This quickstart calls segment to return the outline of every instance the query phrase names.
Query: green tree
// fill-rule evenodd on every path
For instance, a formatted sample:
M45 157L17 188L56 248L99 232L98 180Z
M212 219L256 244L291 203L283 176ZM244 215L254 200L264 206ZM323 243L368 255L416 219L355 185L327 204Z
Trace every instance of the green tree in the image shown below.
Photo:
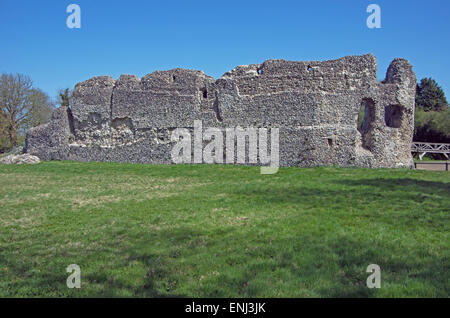
M448 103L445 96L444 92L435 80L431 78L423 78L420 82L416 87L416 107L425 111L442 111L448 108Z
M417 86L416 93L415 124L413 141L443 143L450 143L450 109L444 93L442 89L434 79L430 78L423 78Z
M69 105L71 94L72 92L68 89L70 88L65 88L67 89L61 90L59 92L59 104L62 106L69 107Z
M448 107L446 110L440 111L429 111L427 112L421 109L416 109L415 116L414 141L428 142L443 143L450 143L450 110Z

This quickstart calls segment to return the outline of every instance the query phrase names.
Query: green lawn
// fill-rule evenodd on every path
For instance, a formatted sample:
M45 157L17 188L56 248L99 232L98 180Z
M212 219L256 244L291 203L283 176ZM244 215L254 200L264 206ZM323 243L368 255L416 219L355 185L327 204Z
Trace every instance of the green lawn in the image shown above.
M450 293L450 173L406 170L334 168L282 168L276 175L260 175L258 167L206 165L145 165L102 163L46 162L33 166L0 166L0 297L43 296L212 297L448 297ZM373 263L381 266L381 289L366 288L367 266ZM81 289L68 289L66 267L77 263L81 268Z

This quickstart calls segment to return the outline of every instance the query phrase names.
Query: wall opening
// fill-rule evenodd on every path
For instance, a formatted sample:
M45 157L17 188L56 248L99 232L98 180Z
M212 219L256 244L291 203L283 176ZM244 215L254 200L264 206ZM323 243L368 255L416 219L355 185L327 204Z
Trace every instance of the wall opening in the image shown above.
M213 104L213 109L216 115L216 117L218 121L218 122L222 122L223 120L221 116L217 94L217 91L216 94L215 100Z
M208 97L207 93L207 89L205 88L201 88L200 90L202 94L202 97L205 99L209 98Z
M127 130L134 131L133 123L132 122L131 118L127 117L123 117L125 118L114 118L111 123L111 127L116 130Z
M372 99L364 98L361 103L357 121L357 128L360 133L363 134L369 130L371 126L375 116L375 111L374 102Z
M67 111L69 126L70 132L72 136L75 136L75 134L74 119L72 111L70 105L67 109Z
M311 65L308 65L307 67L307 71L310 72L312 71L312 69Z
M372 99L368 98L364 98L361 103L357 119L357 129L360 133L362 138L362 144L363 148L370 150L372 142L371 133L372 126L375 119L375 103Z
M402 108L401 106L397 105L389 105L385 107L385 124L389 127L395 128L399 128L401 125L403 115Z

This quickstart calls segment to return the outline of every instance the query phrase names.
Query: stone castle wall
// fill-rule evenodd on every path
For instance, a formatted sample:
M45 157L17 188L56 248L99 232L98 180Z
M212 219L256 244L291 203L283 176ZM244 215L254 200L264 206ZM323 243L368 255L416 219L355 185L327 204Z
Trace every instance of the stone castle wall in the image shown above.
M193 128L195 120L201 120L204 127L252 127L279 128L279 149L280 166L308 166L327 165L373 167L409 167L413 164L410 149L413 131L416 79L408 60L394 59L388 68L385 80L380 83L377 79L377 62L374 56L370 55L350 56L335 60L319 62L299 62L280 60L268 60L261 64L239 66L216 80L200 71L177 69L166 71L158 71L140 78L130 75L123 75L116 81L108 76L95 77L75 86L70 109L60 107L54 111L50 123L31 129L27 135L27 152L46 160L104 161L171 164L172 132L176 128ZM358 129L357 122L361 105L366 109L363 126Z

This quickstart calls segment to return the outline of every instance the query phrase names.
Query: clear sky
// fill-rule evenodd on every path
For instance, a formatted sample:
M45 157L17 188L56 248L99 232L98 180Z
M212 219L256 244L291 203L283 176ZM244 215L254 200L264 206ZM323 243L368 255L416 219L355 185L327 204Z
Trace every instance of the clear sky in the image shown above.
M223 1L169 0L164 1L142 0L115 1L91 0L0 0L0 73L23 73L31 77L35 85L54 97L58 89L68 87L73 88L76 83L98 75L110 75L117 79L122 74L135 74L141 77L156 70L165 70L178 67L201 70L216 78L238 65L260 63L267 59L308 60L320 60L333 59L348 55L372 53L378 58L378 78L383 79L391 59L402 56L411 62L418 78L433 77L444 89L450 100L450 45L449 41L450 21L450 0L369 0L320 0L296 1L274 0L270 1L230 0ZM81 6L81 29L69 29L66 25L66 8L71 2ZM369 29L366 25L367 14L366 9L371 2L381 6L381 29Z

